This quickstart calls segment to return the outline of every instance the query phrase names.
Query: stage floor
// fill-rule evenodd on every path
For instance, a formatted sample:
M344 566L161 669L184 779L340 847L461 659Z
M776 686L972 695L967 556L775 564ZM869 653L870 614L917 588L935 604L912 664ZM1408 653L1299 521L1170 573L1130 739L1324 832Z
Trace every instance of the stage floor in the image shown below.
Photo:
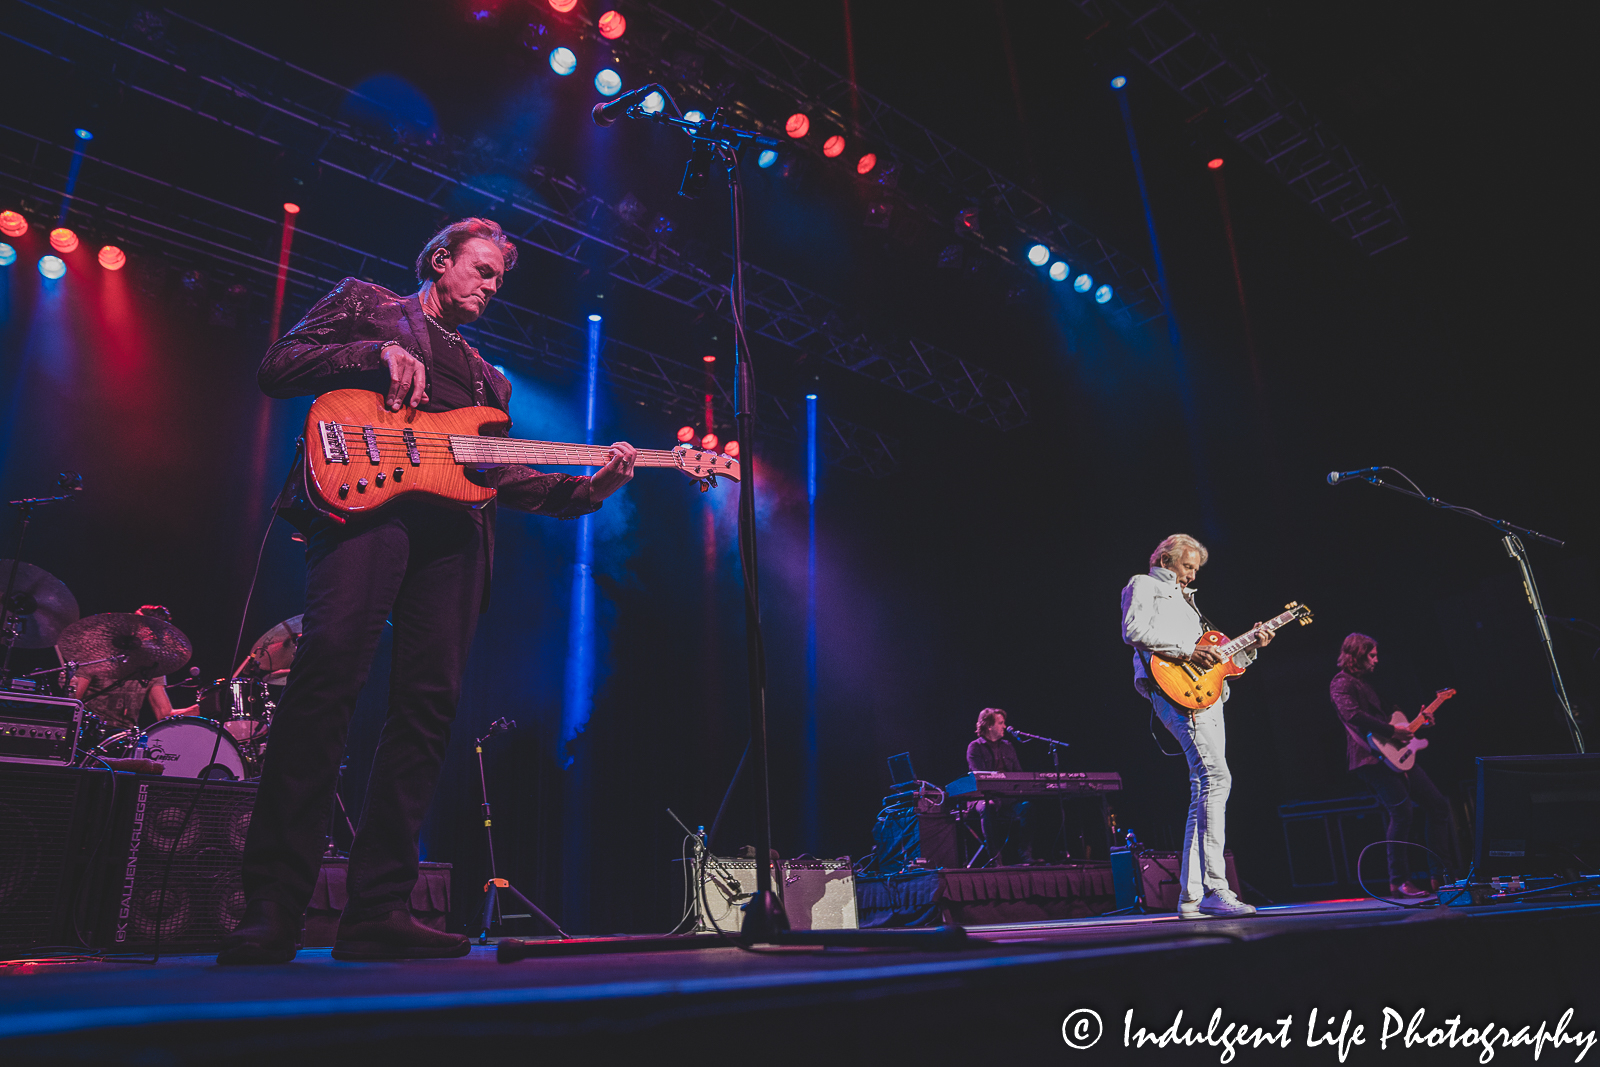
M415 1063L445 1056L522 1054L531 1049L647 1051L675 1041L779 1038L769 1050L778 1061L807 1060L837 1042L936 1055L990 1049L1063 1052L1062 1022L1076 1008L1095 1011L1106 1035L1081 1057L1110 1062L1149 1054L1168 1062L1217 1062L1218 1048L1122 1049L1124 1012L1135 1011L1133 1025L1165 1031L1178 1009L1202 1029L1215 1008L1229 1021L1267 1027L1290 1015L1299 1046L1311 1012L1353 1012L1375 1044L1386 1006L1409 1017L1423 1007L1431 1024L1457 1013L1474 1022L1557 1022L1565 1007L1577 1008L1568 1030L1597 1027L1595 947L1600 943L1600 904L1509 904L1457 909L1405 909L1371 901L1345 900L1265 909L1249 919L1185 921L1170 913L969 928L973 944L961 951L839 948L747 950L719 943L677 951L497 962L493 946L477 947L463 960L342 964L325 949L305 950L287 967L219 968L210 956L170 956L153 965L108 960L0 965L0 1062L81 1062L109 1055L109 1062L324 1062L352 1055Z

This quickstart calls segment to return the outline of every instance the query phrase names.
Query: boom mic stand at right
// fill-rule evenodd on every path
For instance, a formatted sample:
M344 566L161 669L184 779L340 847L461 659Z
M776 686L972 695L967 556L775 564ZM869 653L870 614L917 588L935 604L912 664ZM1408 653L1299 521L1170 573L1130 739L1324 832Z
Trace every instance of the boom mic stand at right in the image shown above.
M488 849L489 877L484 886L485 896L478 940L479 944L487 944L489 931L496 917L501 893L509 895L528 908L531 916L539 918L565 940L570 940L570 936L552 919L530 900L504 879L497 876L492 835L492 817L483 758L483 743L499 731L516 729L516 722L503 718L492 723L487 733L474 741L482 791L482 811Z

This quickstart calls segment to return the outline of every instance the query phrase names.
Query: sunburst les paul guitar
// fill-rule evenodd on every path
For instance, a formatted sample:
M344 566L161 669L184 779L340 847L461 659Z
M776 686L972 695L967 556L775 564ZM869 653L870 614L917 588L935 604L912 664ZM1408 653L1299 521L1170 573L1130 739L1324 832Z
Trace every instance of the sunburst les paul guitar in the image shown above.
M418 495L449 505L479 509L495 497L496 489L475 483L466 476L466 468L521 464L545 467L573 466L602 467L610 460L608 447L517 439L488 435L511 425L507 413L493 407L469 407L442 413L423 413L407 407L391 413L380 393L348 388L320 395L313 403L305 427L306 484L329 511L342 517L376 509L404 495ZM635 466L676 468L700 482L702 490L715 485L718 478L740 479L739 460L725 454L680 445L672 450L639 449Z
M1414 765L1417 753L1428 746L1429 740L1417 737L1402 746L1369 732L1366 736L1367 742L1379 759L1392 770L1403 773L1411 769ZM1435 699L1421 710L1415 719L1408 720L1402 711L1394 711L1390 721L1392 726L1398 729L1406 729L1414 734L1422 728L1433 724L1434 714L1441 705L1457 693L1454 689L1437 690Z
M1151 655L1149 674L1173 703L1192 712L1207 709L1221 698L1227 678L1243 673L1245 669L1233 663L1233 656L1257 646L1256 628L1231 640L1218 631L1208 631L1198 639L1196 647L1211 647L1223 658L1209 669L1192 662L1172 659L1157 653ZM1260 628L1270 633L1292 622L1307 625L1313 621L1311 609L1292 601L1285 612L1262 624Z

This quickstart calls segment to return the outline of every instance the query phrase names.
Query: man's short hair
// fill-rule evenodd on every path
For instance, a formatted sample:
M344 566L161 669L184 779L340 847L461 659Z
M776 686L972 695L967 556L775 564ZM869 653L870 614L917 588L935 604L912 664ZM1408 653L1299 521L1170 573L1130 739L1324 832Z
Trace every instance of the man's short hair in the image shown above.
M454 257L466 241L477 237L490 241L502 252L506 271L515 267L518 255L516 247L506 236L499 224L490 219L469 217L450 224L440 231L427 243L419 254L415 266L418 283L436 280L440 273L434 269L432 262L435 253L442 248Z
M1174 533L1159 543L1150 557L1149 566L1154 567L1165 567L1169 561L1173 560L1186 551L1198 552L1200 565L1204 565L1208 561L1209 553L1205 546L1189 535L1182 533Z
M158 618L168 623L172 623L172 615L169 609L163 605L153 604L146 604L137 609L136 614Z
M1358 674L1363 671L1367 654L1378 646L1374 638L1358 632L1353 632L1344 639L1337 661L1338 666L1343 670Z
M981 711L976 724L975 732L977 736L982 737L987 729L992 726L997 716L1006 716L1006 712L1002 709L996 708L986 708Z

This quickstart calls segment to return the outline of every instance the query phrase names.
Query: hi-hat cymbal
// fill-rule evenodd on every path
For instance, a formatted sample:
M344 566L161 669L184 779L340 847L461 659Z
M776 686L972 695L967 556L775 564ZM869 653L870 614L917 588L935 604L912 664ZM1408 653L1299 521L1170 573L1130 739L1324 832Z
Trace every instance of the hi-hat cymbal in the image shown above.
M269 629L252 647L250 654L256 669L265 674L273 675L288 671L293 662L298 642L303 632L303 614L286 620ZM282 684L281 680L276 682L269 676L267 684Z
M26 562L20 562L17 566L16 582L8 605L10 617L15 617L19 624L19 635L15 645L19 648L47 648L55 644L62 630L79 620L79 608L74 596L63 583L42 569ZM0 560L0 596L3 594L13 564L12 560Z
M83 668L83 672L100 679L164 675L177 670L187 664L192 654L191 642L178 628L154 616L125 613L103 613L82 619L63 630L57 644L63 660L85 663L100 660L110 660Z

